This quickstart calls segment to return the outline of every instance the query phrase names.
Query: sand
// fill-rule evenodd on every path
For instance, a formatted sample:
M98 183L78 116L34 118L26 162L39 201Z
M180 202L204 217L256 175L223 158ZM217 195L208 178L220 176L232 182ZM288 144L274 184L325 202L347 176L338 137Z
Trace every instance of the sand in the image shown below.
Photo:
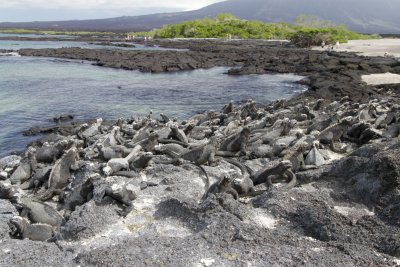
M400 39L388 39L384 38L384 39L360 40L352 40L347 43L341 44L339 46L339 50L335 47L334 51L350 52L354 52L360 55L369 56L384 56L386 52L390 56L391 56L400 58ZM313 49L318 50L326 50L327 46L323 49L319 46L320 47L313 47Z
M391 84L395 84L400 83L400 75L391 73L386 73L382 74L377 74L363 75L362 78L363 81L370 85L374 85Z
M400 39L389 39L383 38L385 39L359 40L352 40L347 43L338 45L340 48L334 47L334 51L345 52L354 52L360 55L367 56L384 56L387 52L387 56L399 58L400 61ZM400 75L391 73L386 73L382 74L377 74L363 75L362 78L363 81L370 85L393 84L400 83ZM317 50L327 50L327 46L323 49L319 46L320 47L314 47L311 49Z

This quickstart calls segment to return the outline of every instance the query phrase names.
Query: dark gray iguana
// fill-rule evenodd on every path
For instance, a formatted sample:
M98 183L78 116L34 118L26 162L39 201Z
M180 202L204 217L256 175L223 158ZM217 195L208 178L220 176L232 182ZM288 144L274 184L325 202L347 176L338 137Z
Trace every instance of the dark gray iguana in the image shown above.
M72 192L68 193L63 192L60 196L60 206L56 209L60 210L61 207L66 212L64 216L68 218L69 214L75 210L77 206L80 206L84 204L90 200L93 196L94 184L94 179L98 177L96 176L91 176L86 179L86 181L74 187Z
M321 132L317 137L317 138L321 143L330 144L331 150L339 153L344 152L335 147L335 143L340 141L340 140L347 132L348 128L352 125L353 119L351 116L349 117L343 118L341 121L328 127Z
M12 174L10 178L11 183L14 184L19 184L24 182L28 180L31 176L36 167L36 164L35 149L31 147L27 150L27 153L25 157L21 160L20 164Z
M47 204L28 197L23 196L19 198L16 202L16 206L22 209L20 213L21 217L28 217L32 223L42 223L50 225L54 227L58 227L63 223L63 218L54 208Z
M289 189L293 187L297 184L297 180L295 174L291 171L292 163L287 160L282 161L274 161L269 163L263 168L251 175L251 179L252 179L255 185L266 183L267 187L270 188L273 186L273 181L284 177L284 175L288 176L289 180L288 184L286 185L285 189Z
M50 163L54 162L61 157L64 151L68 146L71 142L67 140L62 140L52 145L44 145L36 151L36 158L38 162L46 163Z
M11 218L8 224L11 230L10 234L13 236L17 236L23 239L29 239L35 241L45 241L49 240L53 237L54 233L53 227L47 224L40 223L32 224L25 218L19 216L15 216Z
M226 139L222 142L220 147L220 151L236 152L240 152L241 155L246 155L246 151L247 143L249 139L250 135L250 130L248 127L244 127L241 131L240 133L232 135ZM226 155L224 153L220 153L221 157L222 156ZM218 156L218 151L217 154Z
M179 162L179 160L186 160L191 162L195 164L196 165L203 165L207 163L208 163L209 166L216 166L216 160L215 158L216 152L218 148L218 142L217 137L213 136L206 145L196 147L180 155L176 155L176 157L171 160L167 161L163 161L155 160L156 163L167 164L173 164Z
M49 176L48 184L48 188L43 194L38 197L39 200L44 201L51 198L55 194L60 194L62 189L67 186L70 181L71 177L70 169L76 162L78 156L76 147L72 147L55 163Z
M171 131L168 136L168 139L173 139L179 141L183 143L188 144L188 139L184 131L180 129L176 126L175 125L170 127Z
M238 193L232 186L231 180L226 176L224 176L221 180L217 182L210 186L204 195L203 194L202 201L204 201L210 194L225 193L230 194L237 200L239 197Z

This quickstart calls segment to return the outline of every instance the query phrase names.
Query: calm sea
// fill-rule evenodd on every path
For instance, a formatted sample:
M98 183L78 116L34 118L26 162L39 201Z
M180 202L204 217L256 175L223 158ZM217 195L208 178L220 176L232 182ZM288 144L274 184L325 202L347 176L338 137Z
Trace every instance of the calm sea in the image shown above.
M237 102L251 98L260 103L265 103L277 99L288 98L304 90L303 86L293 83L303 78L292 74L278 75L257 75L231 76L224 74L229 68L220 67L204 70L198 70L176 73L167 73L153 74L134 71L119 70L94 66L89 62L30 57L0 56L0 156L6 155L13 151L23 149L32 138L22 136L21 132L31 127L48 125L53 117L62 114L74 114L78 119L111 118L127 117L133 115L146 115L151 109L155 115L162 112L170 116L182 119L187 118L197 112L212 109L218 110L225 104L232 100ZM25 42L19 42L21 46L30 46Z

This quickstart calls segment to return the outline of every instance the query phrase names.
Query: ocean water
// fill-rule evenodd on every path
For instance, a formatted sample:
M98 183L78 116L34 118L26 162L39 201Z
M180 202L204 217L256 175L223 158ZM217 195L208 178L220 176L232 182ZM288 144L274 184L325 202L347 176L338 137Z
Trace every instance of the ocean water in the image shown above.
M146 46L142 44L138 44L134 43L135 47L122 47L105 45L99 45L91 43L75 41L47 41L45 40L37 41L1 40L0 41L0 49L8 50L31 49L42 49L49 48L58 49L56 48L78 47L86 49L108 49L117 50L115 49L124 50L167 50L184 51L188 49L182 49L164 48L156 46Z
M56 35L37 34L26 34L8 33L4 33L0 32L0 37L15 37L34 38L61 38L72 39L77 38L77 36L67 35L60 35L62 34Z
M26 144L38 137L23 137L21 132L35 126L43 126L51 124L51 118L61 114L70 114L75 115L77 119L111 118L127 117L133 115L147 115L151 109L155 115L162 112L172 117L184 119L189 117L197 112L212 109L218 110L231 100L240 101L251 98L261 103L284 98L288 98L304 90L303 86L293 83L303 77L288 74L282 75L259 75L231 76L224 74L229 68L219 67L205 70L201 69L187 72L151 74L134 71L119 70L94 66L89 62L30 57L0 56L0 156L6 155L13 151L25 149Z

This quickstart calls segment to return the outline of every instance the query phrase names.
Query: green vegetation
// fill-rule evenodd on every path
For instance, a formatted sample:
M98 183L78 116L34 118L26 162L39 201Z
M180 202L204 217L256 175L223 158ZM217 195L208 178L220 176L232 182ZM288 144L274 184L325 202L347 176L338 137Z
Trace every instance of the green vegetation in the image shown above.
M56 31L44 30L24 29L0 29L0 33L22 34L29 34L50 35L65 35L86 36L91 36L95 35L99 36L104 35L113 35L116 33L108 32L96 32L76 31Z
M213 19L207 18L175 24L167 25L160 29L156 29L150 32L132 33L136 36L151 36L155 38L228 38L253 39L289 39L294 43L300 46L320 45L323 39L326 44L333 43L337 41L344 42L353 39L369 38L369 36L363 35L349 31L342 25L335 26L331 22L320 20L315 17L304 15L299 16L296 20L296 25L285 23L266 23L259 21L250 21L238 19L231 14L223 13Z

